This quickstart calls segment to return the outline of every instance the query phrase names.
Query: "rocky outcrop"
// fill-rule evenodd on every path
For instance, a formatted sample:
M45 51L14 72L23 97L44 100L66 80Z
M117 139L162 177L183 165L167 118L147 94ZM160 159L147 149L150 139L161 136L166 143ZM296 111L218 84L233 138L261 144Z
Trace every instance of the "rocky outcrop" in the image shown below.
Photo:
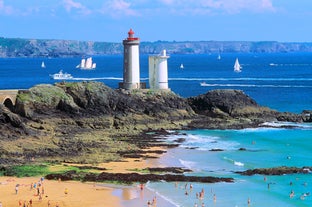
M276 175L295 174L304 174L311 173L312 167L304 167L300 168L296 167L291 167L284 166L280 167L268 168L250 169L242 172L235 172L242 175L247 175L249 176L257 174L264 175Z
M282 113L258 105L255 101L239 90L215 90L196 97L182 98L170 91L138 90L131 91L120 89L114 90L99 82L62 82L55 85L43 84L19 92L14 109L10 110L3 105L0 106L1 140L0 150L2 159L7 163L10 159L17 163L35 160L75 162L81 163L102 162L119 159L123 157L137 157L144 156L142 150L147 147L163 144L162 140L154 138L156 132L164 133L166 129L215 128L222 129L233 128L258 127L261 123L278 120L287 121L311 121L311 111L306 111L302 114Z
M176 182L200 182L205 183L228 182L234 182L234 178L225 178L206 176L205 177L201 176L188 176L180 174L151 174L129 173L108 173L104 172L99 174L89 173L78 173L75 171L70 171L60 174L50 174L46 176L46 179L55 180L59 179L64 180L77 180L86 182L88 181L95 182L99 182L116 181L124 183L131 183L136 182L145 183L149 181L155 182L159 181Z
M193 128L217 128L221 129L230 128L235 128L258 127L262 122L278 121L301 122L308 122L311 118L307 114L309 113L297 114L272 110L266 107L259 106L255 101L240 90L213 90L201 95L194 97L187 98L189 104L195 112L197 114L201 115L201 118L194 120L189 126Z

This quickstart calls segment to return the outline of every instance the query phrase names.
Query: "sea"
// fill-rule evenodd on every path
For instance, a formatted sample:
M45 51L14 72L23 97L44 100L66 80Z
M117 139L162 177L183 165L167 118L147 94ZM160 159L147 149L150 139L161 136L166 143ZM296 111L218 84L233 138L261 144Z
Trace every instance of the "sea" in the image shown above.
M237 173L248 169L277 167L284 166L303 167L312 166L312 124L306 123L296 123L274 122L259 127L236 130L211 130L207 129L181 130L165 138L170 144L181 138L186 140L178 147L171 149L159 159L159 164L187 168L193 170L187 175L226 177L234 178L234 183L216 183L212 184L194 183L147 182L146 186L154 195L166 201L166 204L156 206L177 207L210 206L223 207L241 207L245 206L260 207L312 207L312 173L274 176L255 175L251 176L245 176ZM312 53L224 53L219 60L217 54L169 54L168 67L169 86L171 90L182 97L190 97L200 95L214 89L234 89L241 90L256 101L260 105L283 112L300 113L304 110L312 110ZM27 89L38 84L53 84L58 81L50 79L50 75L61 71L69 73L74 77L71 81L100 81L112 88L117 88L122 79L123 73L123 55L108 55L106 56L93 56L93 60L97 65L96 70L83 70L75 68L80 62L80 58L0 58L0 89ZM141 81L148 83L148 55L140 55L140 67ZM235 73L233 66L237 57L243 69L240 73ZM197 195L203 190L205 194L201 200ZM41 68L41 61L45 62L46 68ZM221 149L221 151L210 151L213 149ZM145 202L141 206L148 206ZM238 150L243 147L247 150ZM182 63L184 68L179 68ZM204 82L205 86L200 85Z

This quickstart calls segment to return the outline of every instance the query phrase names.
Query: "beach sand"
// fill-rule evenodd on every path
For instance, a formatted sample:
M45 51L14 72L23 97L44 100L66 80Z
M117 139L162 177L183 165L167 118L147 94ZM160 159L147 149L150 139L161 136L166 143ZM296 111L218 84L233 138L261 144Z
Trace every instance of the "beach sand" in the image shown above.
M3 207L23 206L25 201L27 205L32 199L32 207L48 207L50 202L50 207L56 207L57 205L60 207L101 207L112 206L116 207L131 206L147 206L147 201L152 200L156 194L144 188L142 191L140 188L140 184L136 183L132 185L116 185L101 183L84 183L76 181L60 181L43 179L42 185L39 187L39 191L42 196L38 196L38 184L41 179L40 177L25 177L21 178L11 177L0 177L0 199ZM120 162L116 162L104 163L98 166L107 168L107 172L122 173L133 172L134 169L143 169L149 167L161 167L155 158L149 159L135 158L128 158ZM162 204L161 206L168 206L165 201L160 198L157 198L157 203ZM149 156L162 156L150 153ZM18 185L18 190L16 194L16 185ZM36 182L36 188L33 187ZM153 148L153 150L158 149L160 148ZM44 191L42 194L42 188L43 187Z
M114 189L109 187L95 185L92 183L83 183L75 181L66 181L44 180L39 188L38 183L41 177L28 177L24 178L8 177L0 177L0 200L2 203L3 207L23 206L25 201L27 205L32 199L32 207L47 207L49 202L51 207L56 207L57 205L61 207L77 207L86 206L90 207L107 206L114 206L119 207L121 199L113 194ZM38 188L41 194L42 199L38 196L37 192ZM36 188L32 187L36 182L37 184ZM16 185L18 185L18 190L16 194ZM42 193L42 187L44 188L44 192ZM66 190L68 194L64 194Z

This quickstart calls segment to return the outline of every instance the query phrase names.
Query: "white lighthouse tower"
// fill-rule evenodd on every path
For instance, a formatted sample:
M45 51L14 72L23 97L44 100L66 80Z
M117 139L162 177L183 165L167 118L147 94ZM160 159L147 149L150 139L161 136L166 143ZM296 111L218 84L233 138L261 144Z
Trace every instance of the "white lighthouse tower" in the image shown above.
M123 79L123 83L121 83L120 87L126 89L137 89L141 88L140 85L140 75L139 54L139 45L140 41L138 37L134 37L134 33L132 29L130 29L128 33L128 38L123 40L124 50L124 64Z
M149 56L149 84L151 89L168 89L168 70L167 59L170 57L166 55L166 50L163 50L160 55L154 56Z

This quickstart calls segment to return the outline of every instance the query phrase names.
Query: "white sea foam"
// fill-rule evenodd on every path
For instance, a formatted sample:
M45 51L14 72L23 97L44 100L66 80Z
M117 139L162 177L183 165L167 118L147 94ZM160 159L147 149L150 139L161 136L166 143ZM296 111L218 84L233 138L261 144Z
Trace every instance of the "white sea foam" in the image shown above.
M244 163L236 161L234 161L234 165L240 166L244 166Z
M214 136L207 136L192 134L180 134L178 135L171 135L166 138L168 142L173 142L179 139L184 139L185 141L180 144L180 147L185 148L193 148L197 150L207 151L215 149L230 150L236 150L239 143L234 141L225 141L220 139L220 137Z
M279 88L291 88L289 87L296 88L312 88L312 85L282 85L264 84L212 84L214 83L210 84L206 83L201 86L206 87L213 87L217 86L228 87L258 87Z
M284 128L288 127L301 128L305 128L307 129L312 127L312 125L308 124L297 123L293 122L281 122L276 121L272 122L265 122L259 125L262 127L267 127Z
M181 159L179 159L179 161L185 168L190 169L194 171L196 171L195 166L196 166L196 162L183 160Z
M244 163L237 161L234 160L226 157L223 157L223 159L237 166L239 166L243 167L244 165Z
M84 80L88 81L97 80L123 80L123 78L115 77L103 77L91 78L77 77L75 78L70 79L73 80Z
M312 79L312 78L307 77L303 78L253 78L249 77L241 78L204 78L190 77L186 78L180 77L182 78L168 78L168 80L179 81L283 81L311 81Z

